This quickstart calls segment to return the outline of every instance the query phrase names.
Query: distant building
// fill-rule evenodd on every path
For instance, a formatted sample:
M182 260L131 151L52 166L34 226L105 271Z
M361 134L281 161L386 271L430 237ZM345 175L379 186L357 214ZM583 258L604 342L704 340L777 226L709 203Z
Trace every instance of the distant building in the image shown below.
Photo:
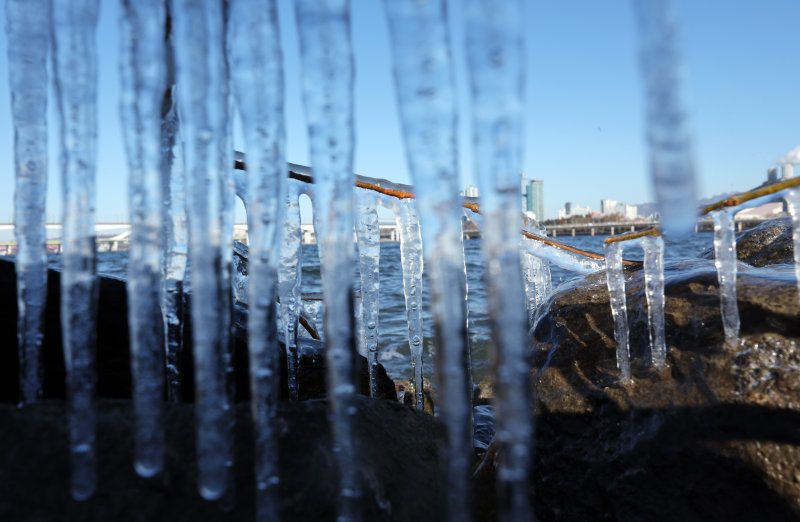
M789 163L784 163L782 166L782 175L783 179L789 179L794 177L793 165Z
M537 220L544 220L543 181L523 177L521 181L521 208L523 212L532 213Z
M559 218L568 218L574 216L586 216L592 213L594 211L589 207L581 206L576 204L572 202L566 202L563 209L559 211Z
M607 215L614 214L618 212L618 202L613 199L602 199L600 203L601 209L601 215Z
M638 209L636 205L620 204L619 207L623 216L626 219L634 220L638 218Z
M477 198L479 193L477 187L473 185L467 185L464 191L463 195L467 197L473 198Z
M777 167L772 167L767 170L767 183L770 184L778 182L779 178L778 175L778 171Z

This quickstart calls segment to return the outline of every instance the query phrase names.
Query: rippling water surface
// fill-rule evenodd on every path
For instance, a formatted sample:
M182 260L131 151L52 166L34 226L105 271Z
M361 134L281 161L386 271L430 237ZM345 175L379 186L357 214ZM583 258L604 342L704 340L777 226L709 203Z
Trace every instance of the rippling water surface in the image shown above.
M379 325L379 346L382 362L393 379L408 379L412 376L410 353L408 344L399 249L398 243L381 243L380 275L381 307ZM472 355L474 379L477 383L488 374L488 352L491 346L486 295L482 282L483 273L479 240L465 241L469 296L469 332ZM712 245L712 233L701 233L681 242L667 242L665 252L667 260L694 257ZM316 245L303 245L303 294L321 292L319 261ZM125 278L128 254L123 252L99 253L98 262L98 273ZM428 310L429 297L427 276L423 275L424 360L426 376L431 375L431 352L433 348L430 316ZM602 243L606 236L577 236L573 237L558 237L559 241L583 249L602 252ZM554 287L576 276L554 267L552 273ZM642 260L641 248L631 247L626 250L625 258ZM51 265L58 266L58 256L52 256ZM313 311L315 302L307 302L308 308ZM317 327L322 330L321 317L319 317ZM354 271L354 281L358 287L358 277Z

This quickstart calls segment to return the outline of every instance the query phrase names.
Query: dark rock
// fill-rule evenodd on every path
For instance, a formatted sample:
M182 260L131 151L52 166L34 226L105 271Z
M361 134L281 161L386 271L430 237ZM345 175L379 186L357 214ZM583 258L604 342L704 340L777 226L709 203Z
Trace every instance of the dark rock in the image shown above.
M0 483L4 486L0 501L0 521L104 521L253 520L254 494L252 438L248 408L241 404L237 417L236 444L236 504L223 510L218 504L202 500L196 490L194 412L191 404L169 404L165 415L168 445L165 473L153 479L143 479L135 475L132 464L132 423L130 401L100 400L99 404L97 449L99 469L98 491L90 500L79 503L69 498L68 430L62 401L47 401L21 410L10 404L0 404ZM358 400L355 431L360 458L360 474L365 491L363 521L405 520L437 521L441 519L439 455L436 442L440 435L435 419L399 404L362 397ZM284 521L334 521L338 486L326 401L315 400L280 404L280 429L281 516Z
M742 326L739 346L725 346L720 317L717 277L712 261L698 261L666 264L666 324L669 368L659 372L650 366L643 275L641 271L626 274L634 381L627 385L618 383L612 320L604 274L595 274L558 290L548 302L548 309L535 328L533 356L537 416L534 473L535 506L539 520L796 520L800 515L800 354L797 343L800 332L798 294L791 266L755 269L741 264L737 287Z
M771 265L789 263L793 263L793 250L792 227L790 218L779 218L762 223L737 235L737 257L740 261L756 267L761 267ZM711 259L715 257L713 247L700 254L702 258Z
M98 277L99 293L97 336L97 396L109 398L131 398L130 358L126 282L116 277ZM15 271L13 262L0 259L0 344L3 348L0 352L0 402L16 402L18 395L18 360L16 330L17 312ZM63 356L59 305L60 299L60 272L49 269L45 330L42 351L44 374L43 398L60 398L65 396L65 372ZM325 396L326 376L321 342L303 340L303 355L300 362L299 381L301 399L319 398ZM234 322L240 327L234 329L234 382L237 400L243 401L249 398L248 356L246 334L240 326L246 324L246 307L234 306ZM182 355L182 393L184 401L192 401L194 397L194 367L192 354L191 299L187 297L184 327L184 349ZM396 401L393 381L388 377L383 366L379 366L379 398ZM357 356L358 387L361 394L369 394L367 362L364 357ZM281 398L288 399L285 353L281 348Z

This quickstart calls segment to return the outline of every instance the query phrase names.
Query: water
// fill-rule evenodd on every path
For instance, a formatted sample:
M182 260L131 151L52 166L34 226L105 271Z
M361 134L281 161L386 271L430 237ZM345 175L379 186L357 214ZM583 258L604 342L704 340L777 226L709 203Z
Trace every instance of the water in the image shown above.
M398 242L380 242L380 325L379 348L381 355L380 360L393 380L409 380L413 379L412 360L408 339L408 328L403 288L400 248ZM468 300L470 323L469 335L473 367L473 377L476 383L489 378L488 352L492 344L489 327L487 294L483 284L483 266L480 250L480 240L466 240L464 244L468 282L470 289ZM664 262L687 258L695 258L713 246L713 233L701 232L681 241L665 240ZM302 294L322 293L317 245L302 245ZM431 375L432 352L433 346L428 273L423 272L422 285L422 310L423 360L425 375ZM127 252L104 252L98 254L98 273L125 279L127 268ZM591 236L559 237L557 241L582 249L602 253L605 236ZM556 266L551 266L553 289L582 275L568 272ZM643 253L641 248L626 248L625 259L643 260ZM60 255L50 255L49 262L52 267L60 267ZM352 276L356 290L360 291L357 271L354 267ZM321 320L317 319L316 328L322 330Z

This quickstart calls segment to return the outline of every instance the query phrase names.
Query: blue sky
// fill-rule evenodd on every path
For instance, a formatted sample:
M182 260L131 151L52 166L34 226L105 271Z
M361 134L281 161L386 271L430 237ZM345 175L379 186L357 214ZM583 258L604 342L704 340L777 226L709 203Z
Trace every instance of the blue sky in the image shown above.
M628 0L532 0L524 3L527 32L527 86L525 176L544 180L546 217L554 217L566 200L598 208L601 197L635 204L652 200L646 168L641 90L633 18ZM701 196L748 189L764 180L768 166L800 142L799 93L800 31L796 30L800 4L795 0L675 0L686 79L685 83ZM352 0L353 43L356 63L356 173L410 183L395 106L387 25L378 0ZM100 74L97 221L127 221L127 170L118 117L118 1L103 0L98 35ZM287 92L288 161L307 164L307 141L299 88L298 46L291 1L279 0ZM4 34L0 38L0 223L11 220L13 199L13 135L7 77L6 46ZM460 108L460 185L475 184L470 153L469 112L460 1L449 1ZM57 120L51 99L50 182L47 217L60 220L60 176L57 158ZM5 14L0 12L0 25L5 26Z

